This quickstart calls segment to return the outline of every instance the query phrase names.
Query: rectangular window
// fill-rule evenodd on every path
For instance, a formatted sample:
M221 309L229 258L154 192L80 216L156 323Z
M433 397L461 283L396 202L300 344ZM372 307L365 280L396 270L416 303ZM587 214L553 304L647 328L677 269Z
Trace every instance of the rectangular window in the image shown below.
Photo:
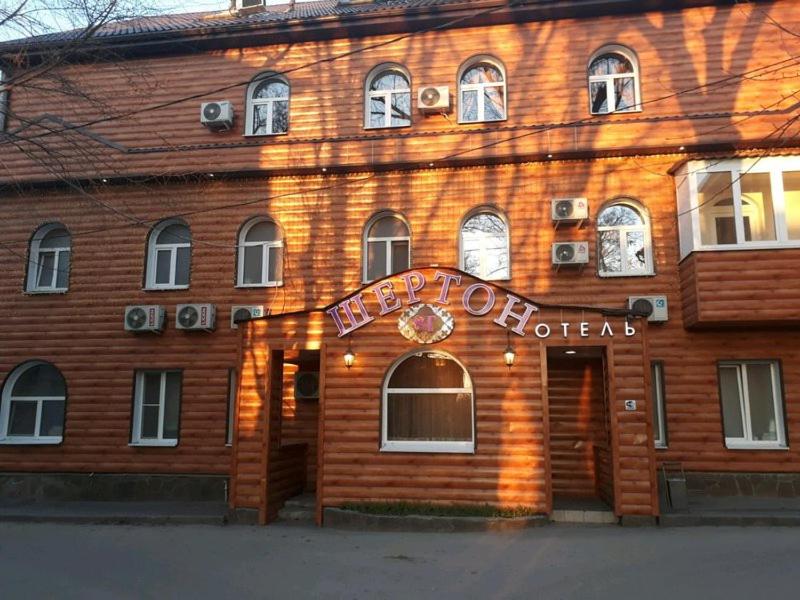
M780 377L778 363L774 361L726 361L719 364L719 384L724 432L727 447L738 449L782 448L786 446L783 418L783 406Z
M136 373L135 381L132 437L131 444L149 446L176 446L178 441L182 372L175 370L143 370Z
M232 443L234 431L235 407L237 388L237 373L236 369L229 369L228 374L227 412L226 441L226 445L231 445Z
M800 155L757 159L689 161L675 174L682 259L695 250L719 250L800 248Z
M658 448L667 448L665 401L665 391L663 369L663 363L657 361L651 362L651 379L652 391L653 413L653 427L654 445Z

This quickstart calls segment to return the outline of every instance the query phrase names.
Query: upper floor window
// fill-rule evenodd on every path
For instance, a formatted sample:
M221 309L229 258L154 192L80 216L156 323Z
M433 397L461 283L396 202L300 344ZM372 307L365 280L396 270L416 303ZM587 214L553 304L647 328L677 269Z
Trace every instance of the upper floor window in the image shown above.
M372 218L365 227L364 242L364 282L373 281L404 270L410 268L410 233L408 225L404 219L395 213L380 213Z
M148 250L146 284L147 289L180 289L189 287L191 252L191 233L189 228L184 222L173 220L167 220L160 223L154 227L150 234L148 242Z
M502 120L506 118L506 84L504 70L500 63L491 57L476 57L467 62L460 70L459 79L459 121L464 123Z
M800 157L771 157L759 159L750 159L703 161L690 161L676 173L679 208L678 212L681 243L681 259L694 250L724 250L750 248L800 247Z
M463 222L460 233L460 243L461 269L474 276L489 280L502 280L510 278L509 240L509 231L506 221L495 211L488 209L479 209L468 216Z
M41 361L30 361L19 366L11 372L2 390L2 402L0 406L0 443L11 444L56 444L62 442L66 397L66 384L60 371L54 365Z
M6 74L4 70L0 69L0 131L4 131L6 126L8 107L8 91L6 88Z
M474 451L474 422L473 389L470 376L462 364L450 355L440 351L413 352L398 360L388 371L383 386L381 451L470 453Z
M55 223L46 225L38 229L31 240L26 288L28 292L63 292L68 289L71 251L71 236L63 225Z
M589 80L590 110L592 114L605 114L615 112L641 111L639 85L638 62L633 52L622 46L613 45L602 48L595 53L590 61L588 70Z
M277 286L282 284L283 261L283 241L280 229L276 223L268 219L262 218L257 218L251 220L242 227L239 237L238 260L238 272L237 285L244 287L254 287Z
M648 275L653 273L652 249L649 226L644 215L644 210L631 200L621 200L607 206L600 211L597 221L598 237L598 271L601 276L625 276Z
M289 110L290 88L288 83L282 76L260 76L250 83L247 93L246 128L246 135L273 135L287 133L289 121Z
M372 71L367 79L366 100L365 113L366 111L365 127L370 128L395 127L409 126L411 122L411 94L410 77L407 71L398 65L381 65Z

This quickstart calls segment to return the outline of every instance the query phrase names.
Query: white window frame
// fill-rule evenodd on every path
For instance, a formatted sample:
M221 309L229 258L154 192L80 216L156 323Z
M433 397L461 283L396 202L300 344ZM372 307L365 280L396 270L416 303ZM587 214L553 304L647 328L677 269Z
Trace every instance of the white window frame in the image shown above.
M666 420L664 369L662 361L651 361L653 413L658 419L658 427L653 428L654 447L663 449L668 447Z
M181 378L181 383L178 401L180 414L183 392L183 372L178 369L143 369L136 371L135 379L133 421L131 431L131 439L130 446L174 447L178 445L178 438L164 438L163 433L165 413L165 404L166 378L168 373L178 373ZM143 404L145 389L144 382L145 374L160 374L159 405L158 438L141 438L143 410Z
M792 240L788 238L788 231L783 180L783 172L800 172L800 156L788 156L784 157L746 158L737 159L689 161L675 173L678 202L678 211L681 259L696 251L732 251L765 249L800 248L800 239ZM701 234L701 221L699 197L699 179L704 173L730 172L737 242L733 244L703 244ZM742 174L763 174L770 173L773 216L776 236L776 240L762 240L745 241L744 223L743 218L747 208L743 208L740 178Z
M385 278L397 272L394 268L392 246L396 242L406 242L408 250L408 263L410 269L411 265L412 248L411 239L411 229L409 224L403 216L397 213L391 212L382 212L373 216L366 224L363 231L362 256L362 283L366 284L372 282L369 278L369 243L384 243L386 254L386 273ZM408 236L386 237L373 237L369 236L369 232L375 223L385 218L394 218L402 222L405 226L409 234Z
M731 449L772 449L783 450L787 448L781 382L778 362L773 360L752 360L730 361L719 361L717 366L718 377L721 381L720 373L722 368L736 368L737 374L738 390L744 437L740 438L727 437L725 430L722 390L721 383L719 386L721 419L726 448ZM773 394L773 409L775 418L777 441L752 440L752 425L750 415L750 408L747 373L747 365L768 365L770 369Z
M260 288L279 287L283 285L283 279L269 280L269 255L276 250L284 248L282 229L275 220L264 217L257 217L247 222L242 228L239 235L237 270L237 282L236 287L245 288ZM245 255L245 248L262 246L262 271L260 283L244 283ZM272 223L281 239L266 242L262 241L247 242L246 237L250 230L256 225L265 222ZM281 276L283 273L283 263L280 267ZM284 256L281 252L281 263Z
M409 112L409 123L404 125L393 125L391 121L392 117L392 100L394 95L409 94L409 107L411 110L413 100L411 96L412 84L410 74L403 66L393 63L385 63L376 67L371 71L366 80L365 87L364 126L365 129L396 128L410 127L413 121L410 109ZM402 75L408 83L408 87L404 89L384 90L370 90L373 81L387 73L393 71ZM384 117L382 125L370 125L371 103L371 99L384 97Z
M589 112L593 115L620 114L642 112L639 69L638 60L634 52L625 46L617 45L609 45L601 48L592 54L587 66L588 83L587 88L588 92ZM634 71L627 73L603 75L591 75L591 66L600 56L617 54L629 61ZM614 80L625 78L634 78L634 105L628 109L620 110L612 109L616 104ZM606 88L608 112L596 112L592 110L591 83L605 83Z
M63 434L59 436L46 436L40 435L42 408L43 401L63 401L64 415L62 419L62 433L65 427L66 403L67 397L65 384L65 394L61 396L36 396L14 397L12 394L14 387L21 376L32 367L47 363L43 361L29 361L18 366L13 370L3 386L0 407L0 445L49 445L60 444L63 440ZM34 435L27 436L8 435L11 401L37 402ZM63 380L63 373L60 372ZM54 365L50 365L57 369Z
M246 99L245 136L250 137L254 137L284 135L288 134L290 121L291 109L291 86L288 80L284 77L276 74L267 73L257 76L248 86ZM272 81L283 83L288 87L288 95L284 97L268 98L257 99L252 97L256 89L261 83ZM275 102L285 102L287 103L287 131L272 132L273 122L273 106ZM253 129L255 108L262 105L267 105L267 120L268 130L264 133L254 133Z
M60 223L50 223L39 228L35 233L30 243L26 289L28 293L62 293L69 290L69 273L71 261L71 235L68 229ZM51 231L62 229L70 236L70 244L66 246L42 249L40 244ZM50 285L39 285L39 278L43 262L43 254L52 254L54 258L52 280ZM67 270L67 285L62 287L57 285L59 271ZM70 252L70 260L64 265L63 255Z
M458 124L497 122L507 120L508 116L507 76L505 68L501 62L492 56L480 55L471 58L462 65L457 74L458 104ZM501 82L470 84L461 82L463 77L470 69L484 62L498 70L502 78ZM501 87L503 96L503 114L501 118L495 119L487 119L485 113L484 89L490 87ZM477 91L477 118L473 120L465 120L463 110L466 104L463 100L464 93L470 91Z
M505 234L507 266L507 277L491 277L486 274L487 267L484 258L485 246L482 246L481 251L480 274L472 275L487 281L511 281L512 273L510 226L508 221L504 214L495 208L489 207L480 207L470 211L462 220L459 227L459 269L466 272L465 250L464 239L464 228L467 222L478 215L485 214L490 214L500 219L503 223L505 227Z
M462 369L465 380L465 386L461 388L389 388L388 384L394 372L399 365L419 351L407 353L397 359L387 372L382 383L381 424L381 452L410 452L474 454L476 433L475 418L475 401L474 388L471 377L463 364L449 353L437 350L436 354L441 354L457 363ZM472 437L471 441L418 441L400 440L392 441L388 439L388 397L390 393L397 394L445 394L462 393L470 395L471 405L470 415Z
M172 225L180 225L185 226L191 236L191 230L187 224L180 220L171 219L158 224L150 231L148 242L148 252L146 270L146 290L162 290L189 289L189 284L175 284L178 248L189 248L189 281L191 281L191 238L187 242L162 244L157 243L157 239L163 230ZM169 283L156 283L157 257L159 251L170 251L170 270Z
M618 199L605 204L598 213L597 240L597 266L598 276L606 278L617 277L629 277L650 276L654 275L654 264L650 222L646 210L636 202L629 199ZM602 249L600 233L609 231L619 231L619 238L620 254L623 259L622 270L618 272L604 271L601 267ZM600 215L607 209L617 205L622 205L636 212L642 221L642 225L624 226L599 226ZM633 270L628 267L627 256L627 235L632 232L644 234L645 265L643 270Z

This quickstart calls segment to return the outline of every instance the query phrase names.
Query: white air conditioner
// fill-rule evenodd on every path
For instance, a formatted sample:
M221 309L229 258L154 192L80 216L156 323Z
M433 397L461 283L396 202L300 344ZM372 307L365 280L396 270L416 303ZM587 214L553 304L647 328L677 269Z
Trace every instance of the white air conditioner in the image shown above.
M636 315L646 316L649 322L666 322L668 319L668 308L667 297L663 295L652 295L648 296L634 296L628 297L628 307Z
M319 373L311 371L299 371L295 373L295 384L294 389L295 395L295 399L319 399Z
M238 321L245 321L250 319L264 316L264 309L263 305L236 305L231 308L231 320L230 325L232 329L238 329Z
M426 86L418 88L418 101L417 106L419 110L425 113L431 112L440 113L448 111L450 107L449 86Z
M179 304L176 309L176 329L191 330L210 331L214 329L215 325L215 306L212 304Z
M163 329L165 318L165 310L162 306L156 305L134 305L125 307L124 327L125 331L138 332L160 333Z
M552 220L559 223L577 222L588 218L588 199L582 198L559 198L551 200L551 210Z
M587 263L589 259L588 252L588 242L557 242L552 244L552 264L557 266L562 265L583 265Z
M201 103L201 124L212 130L229 130L233 125L234 118L233 105L228 101L220 101L216 102Z

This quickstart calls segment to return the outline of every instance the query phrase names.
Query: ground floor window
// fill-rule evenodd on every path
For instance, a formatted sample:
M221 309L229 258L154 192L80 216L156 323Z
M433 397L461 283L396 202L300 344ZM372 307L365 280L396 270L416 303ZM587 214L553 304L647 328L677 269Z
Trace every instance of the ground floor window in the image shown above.
M229 369L228 374L227 414L226 433L226 445L231 445L233 440L235 412L235 405L237 389L237 371L234 369Z
M135 383L135 395L131 444L147 446L177 446L178 438L182 373L176 370L144 370L136 372Z
M667 441L665 416L665 401L664 386L663 363L658 361L651 362L651 376L653 411L653 423L654 443L656 448L667 448Z
M21 365L11 372L2 390L2 403L0 403L0 444L56 444L62 441L66 400L66 384L60 371L53 365L40 361L30 361Z
M382 451L470 453L474 451L474 415L472 382L466 370L454 357L442 352L427 351L410 354L400 359L388 370L384 383L382 409Z
M778 363L774 361L727 361L719 363L719 384L726 446L730 448L766 448L785 447L786 442L783 418L783 404Z

